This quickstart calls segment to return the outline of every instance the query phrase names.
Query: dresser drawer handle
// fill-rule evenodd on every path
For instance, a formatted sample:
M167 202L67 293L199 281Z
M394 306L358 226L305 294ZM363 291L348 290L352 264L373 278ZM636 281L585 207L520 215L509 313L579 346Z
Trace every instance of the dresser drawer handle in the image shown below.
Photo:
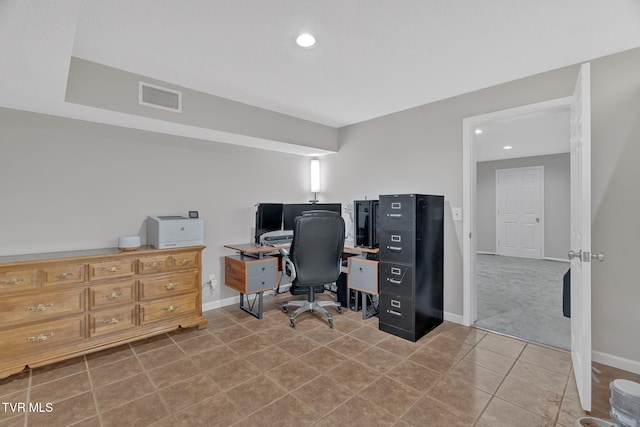
M190 264L193 260L194 259L187 258L186 259L182 259L179 261L180 265L185 265Z
M74 275L74 273L73 272L70 272L66 273L62 273L55 276L56 278L60 280L64 280L72 278Z
M13 279L0 281L0 284L9 285L17 285L25 281L25 279L23 278L15 278Z
M121 318L117 318L116 317L109 319L105 319L103 322L103 324L108 325L115 325L119 323L121 321L125 319Z
M44 334L42 333L37 336L34 336L28 337L27 342L40 342L45 341L54 335L53 332L49 332Z
M53 304L39 304L36 306L30 306L26 307L26 310L30 312L40 312L45 311L50 308L53 307Z
M172 290L177 288L179 284L180 283L173 283L173 282L164 286L166 290Z
M121 267L118 267L114 266L110 268L104 268L103 270L107 273L115 273L121 271Z
M110 294L106 294L102 296L110 300L116 300L119 298L123 295L122 292L113 292Z
M177 310L180 306L181 305L172 305L168 307L166 307L163 309L167 312L172 312Z
M151 262L153 263L146 263L147 267L152 268L156 268L160 266L160 263L156 262Z

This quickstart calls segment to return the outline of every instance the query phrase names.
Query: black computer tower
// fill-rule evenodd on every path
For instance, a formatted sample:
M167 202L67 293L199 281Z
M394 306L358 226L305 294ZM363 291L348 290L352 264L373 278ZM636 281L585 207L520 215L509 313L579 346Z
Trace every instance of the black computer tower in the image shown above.
M379 197L380 220L379 253L379 329L414 342L443 322L443 246L444 196L406 194L404 195L384 195Z

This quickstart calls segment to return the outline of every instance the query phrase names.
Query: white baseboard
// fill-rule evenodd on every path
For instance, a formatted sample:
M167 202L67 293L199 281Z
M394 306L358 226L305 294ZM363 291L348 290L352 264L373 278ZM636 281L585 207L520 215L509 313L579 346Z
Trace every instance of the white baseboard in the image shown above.
M592 351L592 360L599 363L616 368L620 369L640 375L640 361L636 361L628 359L597 351Z
M476 251L477 254L486 255L497 255L496 252L479 251Z
M554 261L559 262L570 263L570 260L562 258L544 257L543 256L543 260Z
M447 312L444 312L444 320L459 324L464 325L463 320L463 316L460 315Z
M239 295L237 296L228 298L204 303L202 308L203 312L235 304L239 304Z

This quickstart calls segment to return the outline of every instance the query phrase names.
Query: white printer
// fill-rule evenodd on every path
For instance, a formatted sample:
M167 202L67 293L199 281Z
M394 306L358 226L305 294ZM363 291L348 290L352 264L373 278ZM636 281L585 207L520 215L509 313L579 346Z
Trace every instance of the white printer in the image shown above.
M182 247L204 245L204 221L201 219L196 219L179 216L149 216L147 220L147 236L148 244L158 249Z

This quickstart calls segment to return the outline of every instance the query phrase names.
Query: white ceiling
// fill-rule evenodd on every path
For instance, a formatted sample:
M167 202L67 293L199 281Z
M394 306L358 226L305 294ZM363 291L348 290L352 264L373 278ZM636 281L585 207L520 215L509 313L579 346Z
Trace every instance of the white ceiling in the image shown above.
M74 56L178 85L339 128L340 127L500 83L640 46L640 1L636 0L314 0L51 0L0 0L0 106L155 130L159 126L177 134L189 132L175 125L63 102L70 57ZM314 33L318 45L311 49L298 49L293 40L302 30Z

